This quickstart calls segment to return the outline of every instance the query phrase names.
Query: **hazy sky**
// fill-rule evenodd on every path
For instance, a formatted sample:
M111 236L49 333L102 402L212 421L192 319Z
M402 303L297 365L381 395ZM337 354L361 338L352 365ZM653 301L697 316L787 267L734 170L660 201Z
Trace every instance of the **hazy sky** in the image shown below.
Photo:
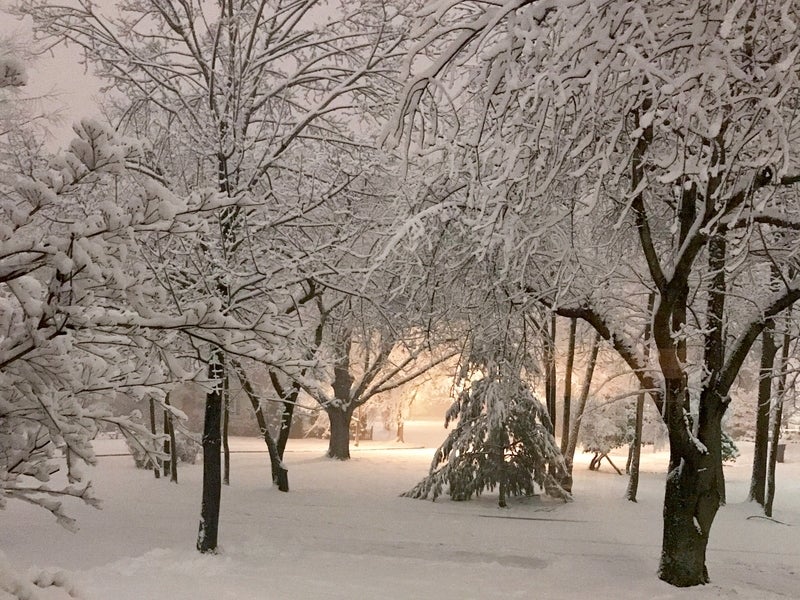
M68 142L73 136L71 127L73 123L85 117L96 117L99 113L96 100L100 92L101 82L86 72L80 62L81 54L74 46L66 47L62 44L32 61L26 61L28 72L28 85L25 91L27 96L48 96L42 103L47 112L59 112L60 118L50 128L54 139L50 141L54 147ZM32 47L32 35L30 19L21 21L5 12L14 0L0 0L0 39L9 38L16 44L22 43ZM119 0L94 0L100 7L113 8ZM329 9L320 8L319 15L331 16Z
M60 111L60 121L50 127L54 137L53 144L62 144L71 138L71 124L81 118L98 115L98 110L94 99L99 92L100 82L86 73L79 63L80 55L76 48L60 45L55 50L32 61L25 61L28 72L28 85L25 91L26 96L50 96L42 102L46 111ZM11 38L12 42L29 46L31 41L31 29L29 21L20 21L6 13L5 9L11 4L10 0L0 0L0 38Z

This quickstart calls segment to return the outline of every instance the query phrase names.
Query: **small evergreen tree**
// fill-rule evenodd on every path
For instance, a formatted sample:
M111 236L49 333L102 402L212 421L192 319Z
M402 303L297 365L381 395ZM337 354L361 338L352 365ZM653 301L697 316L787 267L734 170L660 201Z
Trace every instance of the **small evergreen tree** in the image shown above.
M455 420L456 426L434 456L428 476L404 495L415 498L438 498L446 485L452 500L469 500L473 495L478 496L486 489L499 488L500 506L505 506L507 496L533 495L535 484L543 488L548 495L568 501L571 497L552 476L553 468L563 467L563 459L551 431L550 420L544 407L521 378L498 370L469 384L458 396L446 414L445 427Z

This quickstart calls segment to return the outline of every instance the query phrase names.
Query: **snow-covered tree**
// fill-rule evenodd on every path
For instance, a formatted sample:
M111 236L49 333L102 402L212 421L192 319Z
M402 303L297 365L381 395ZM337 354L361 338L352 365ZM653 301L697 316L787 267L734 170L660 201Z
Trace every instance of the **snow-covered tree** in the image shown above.
M71 528L75 523L66 515L60 498L76 497L96 506L90 485L81 472L80 464L95 462L90 442L100 429L113 425L141 444L150 436L130 419L115 417L106 404L118 391L130 394L158 393L168 379L162 355L142 327L152 326L159 331L175 330L201 323L197 317L178 323L160 317L152 307L159 304L142 272L131 268L128 256L136 251L134 239L138 232L175 227L178 221L162 219L160 208L170 201L158 187L145 188L125 201L113 197L113 180L123 172L125 160L136 154L136 147L119 141L99 124L87 121L75 128L77 136L67 151L48 160L23 153L20 147L3 161L0 189L2 222L0 229L0 451L0 507L11 497L38 505L52 512L61 524ZM3 57L1 65L5 86L25 82L19 63ZM0 102L9 101L5 87L0 87ZM182 225L191 228L188 218Z
M106 10L89 0L63 4L25 0L20 9L33 18L38 33L81 46L94 69L124 95L119 127L152 141L137 169L157 178L177 194L211 189L233 200L233 206L208 214L208 236L190 245L165 235L152 246L151 261L177 313L191 302L215 300L225 313L241 318L261 318L294 331L296 344L283 345L279 371L290 378L312 365L315 324L304 331L301 307L313 298L314 280L343 274L329 271L338 251L365 226L356 219L345 219L347 203L333 200L352 191L362 174L351 159L365 143L355 132L365 106L380 106L390 95L380 93L401 39L395 34L398 12L379 0L343 4L335 12L322 0L281 1L277 0L209 3L198 0L121 1L117 11ZM235 355L211 343L197 349L214 384L207 394L204 438L204 496L198 547L203 552L216 549L219 502L222 389Z
M107 406L116 394L162 399L174 382L195 377L196 371L182 367L184 348L209 344L256 359L270 360L279 341L290 335L262 316L224 314L216 301L186 303L179 315L172 308L167 291L140 260L153 236L171 236L190 244L205 232L205 214L233 207L236 201L214 191L179 197L151 179L126 180L126 166L141 158L140 145L120 138L102 124L89 120L75 126L76 137L67 151L51 157L23 152L25 145L3 155L0 184L0 376L0 503L12 497L48 508L65 526L73 526L58 498L73 496L96 504L79 466L95 461L90 441L103 427L118 427L138 444L153 450L151 434L129 419L116 417ZM17 64L4 59L6 74ZM16 83L22 75L4 79Z
M669 429L671 459L666 488L660 578L676 586L707 583L706 549L713 520L725 495L721 455L721 421L735 376L766 321L800 299L800 280L787 268L797 260L790 236L771 235L798 229L798 204L788 188L800 180L797 156L800 8L792 2L608 2L541 0L449 0L427 4L421 16L417 49L436 49L438 56L423 62L412 52L407 64L421 69L410 77L392 132L411 139L422 132L421 147L448 153L444 163L454 186L470 182L466 195L432 201L413 218L439 228L442 216L475 221L469 247L475 256L491 249L501 253L505 285L563 315L586 320L613 346L653 398ZM769 287L762 276L746 277L740 265L760 257L762 270L775 263L783 276ZM647 319L652 321L653 352L648 362L640 342ZM448 102L458 104L460 120L440 121ZM650 293L656 293L652 317L645 307Z
M445 427L453 423L454 427L434 456L428 476L405 495L418 498L439 497L445 487L453 500L466 500L488 489L498 488L500 505L505 506L507 496L533 495L536 484L551 496L567 500L571 496L558 484L557 474L565 470L564 460L554 437L552 423L546 408L533 393L531 381L539 372L539 361L533 352L540 337L529 333L529 319L509 302L501 298L499 303L489 299L473 315L455 386L460 389L446 415Z
M436 499L445 489L453 500L467 500L487 490L498 489L500 506L505 508L508 496L529 496L534 494L537 486L553 497L568 500L570 494L563 490L554 476L552 469L563 461L551 431L551 425L545 408L525 382L506 373L494 373L470 382L458 396L446 414L445 427L454 422L454 428L434 455L429 475L404 495L411 497Z

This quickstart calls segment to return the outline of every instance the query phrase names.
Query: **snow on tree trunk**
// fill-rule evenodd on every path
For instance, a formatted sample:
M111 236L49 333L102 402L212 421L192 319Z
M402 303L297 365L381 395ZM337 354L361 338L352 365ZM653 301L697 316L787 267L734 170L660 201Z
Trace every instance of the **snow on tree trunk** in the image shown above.
M151 395L148 400L149 406L149 412L150 430L154 440L157 434L156 423L155 400ZM159 480L161 473L161 460L153 462L152 466L155 478Z
M705 584L709 579L706 563L706 550L712 524L725 496L721 444L722 434L721 421L726 405L717 399L715 390L704 389L701 397L697 437L692 436L680 399L684 387L680 381L668 380L666 402L671 403L667 413L670 436L670 465L666 484L663 517L663 535L661 559L658 572L659 578L675 586L684 587Z

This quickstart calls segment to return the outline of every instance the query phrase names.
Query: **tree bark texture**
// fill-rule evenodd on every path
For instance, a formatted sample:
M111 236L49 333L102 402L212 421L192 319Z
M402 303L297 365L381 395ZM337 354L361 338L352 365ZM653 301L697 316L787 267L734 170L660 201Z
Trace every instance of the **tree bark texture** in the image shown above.
M332 406L326 408L326 412L329 418L330 424L330 431L329 446L327 454L328 457L340 460L346 460L350 459L349 438L350 423L353 412L352 408L348 408L344 409Z
M171 458L173 451L173 438L170 434L170 415L169 410L165 409L163 412L163 434L165 435L163 443L163 453ZM163 462L164 477L172 477L172 471L174 466L171 460L169 458Z
M214 387L206 396L204 427L202 442L203 452L203 475L201 517L197 542L197 549L202 553L215 553L217 548L221 490L221 422L223 401L221 382L224 372L222 352L218 349L213 352L209 366L209 378L214 380Z
M705 584L709 579L706 563L706 552L711 526L724 497L724 481L721 456L721 421L726 405L714 391L707 389L702 392L697 438L692 438L685 425L685 416L681 398L674 396L684 394L684 383L679 380L667 380L667 413L670 436L671 458L665 491L662 551L658 574L661 579L675 586L684 587Z
M346 460L350 459L349 440L349 431L351 418L356 406L351 399L354 378L350 371L350 354L352 346L352 332L348 329L344 329L335 341L337 358L334 367L334 376L332 384L335 402L325 408L330 424L330 435L327 456L339 460Z

